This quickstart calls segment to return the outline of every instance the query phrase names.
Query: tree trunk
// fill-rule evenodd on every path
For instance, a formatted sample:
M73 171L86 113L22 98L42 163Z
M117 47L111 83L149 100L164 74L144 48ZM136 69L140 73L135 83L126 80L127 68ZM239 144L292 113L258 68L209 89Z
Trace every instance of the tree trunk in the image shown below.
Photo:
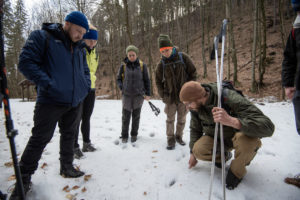
M239 84L238 80L237 67L237 60L235 44L233 29L232 16L232 11L231 0L227 0L228 12L228 17L229 15L228 21L229 31L231 47L231 53L232 59L231 57L233 64L234 68L233 75L233 79L234 85L238 85Z
M257 20L258 14L258 10L257 1L259 0L254 0L254 13L253 18L254 16L253 23L253 37L252 54L252 77L251 92L257 92L257 85L255 75L256 56L256 52L257 38L257 30L258 18Z
M231 46L230 40L231 42L231 36L230 32L229 31L230 29L228 25L227 27L227 31L229 34L226 35L228 35L227 44L227 64L228 62L227 67L227 80L230 80L230 62L231 58L230 60L231 53L230 44ZM228 21L230 18L229 12L229 8L228 1L226 3L226 17Z
M262 18L260 25L261 25L261 30L262 36L260 40L261 41L262 41L260 49L261 49L261 61L259 73L259 85L260 87L263 86L263 78L265 73L266 61L266 47L267 49L266 40L266 19L264 3L265 0L259 0L260 6L261 19Z
M282 9L282 0L278 0L279 12L280 26L281 38L282 44L281 42L282 46L283 51L285 48L285 42L286 36L284 26L283 10Z
M205 54L205 29L204 31L205 23L205 7L203 3L201 5L201 30L202 46L201 44L202 48L202 54L203 68L204 72L203 70L203 78L206 78L207 76L207 70Z
M131 44L133 43L132 36L132 31L131 29L129 16L128 11L128 5L127 0L123 0L124 7L125 11L125 16L126 26L127 34L129 41L130 45Z
M115 86L115 81L114 64L115 62L114 57L115 59L114 52L114 43L113 34L113 30L111 30L110 33L110 47L111 45L110 50L110 61L111 81L110 83L111 89L112 98L114 99L115 98L115 94L114 89L115 89L114 84Z

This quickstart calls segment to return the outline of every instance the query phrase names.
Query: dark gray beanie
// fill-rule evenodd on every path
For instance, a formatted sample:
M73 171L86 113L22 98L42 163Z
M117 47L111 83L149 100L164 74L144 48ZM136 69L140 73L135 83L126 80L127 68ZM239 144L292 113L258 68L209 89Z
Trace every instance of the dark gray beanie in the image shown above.
M165 47L173 47L173 44L168 35L160 34L158 38L158 43L159 49Z

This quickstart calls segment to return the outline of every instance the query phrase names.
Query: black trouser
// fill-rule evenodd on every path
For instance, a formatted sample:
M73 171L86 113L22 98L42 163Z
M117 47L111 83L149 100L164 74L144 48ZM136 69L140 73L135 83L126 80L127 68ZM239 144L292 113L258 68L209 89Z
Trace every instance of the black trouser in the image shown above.
M129 125L131 116L132 114L132 123L131 136L137 136L138 134L139 125L140 119L141 107L131 111L133 112L123 109L122 112L122 138L128 138Z
M293 98L293 102L295 115L296 126L298 134L300 135L300 90L296 90L295 94Z
M32 129L32 134L22 155L20 163L21 174L33 174L37 167L43 151L47 144L49 143L53 136L57 123L59 127L61 135L60 136L60 158L61 164L72 164L73 160L73 149L75 136L80 118L80 103L77 107L63 106L53 105L36 103L34 113L34 126Z
M93 90L89 92L82 104L81 113L81 130L82 134L83 142L88 143L90 143L90 119L94 108L95 100L95 90ZM79 124L78 127L77 132L76 134L74 146L75 148L79 148L78 140L79 132Z

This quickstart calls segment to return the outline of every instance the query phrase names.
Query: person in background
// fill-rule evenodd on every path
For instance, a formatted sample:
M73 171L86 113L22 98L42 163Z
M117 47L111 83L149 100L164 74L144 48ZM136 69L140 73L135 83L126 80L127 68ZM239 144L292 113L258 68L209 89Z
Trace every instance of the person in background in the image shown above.
M96 46L98 38L98 34L97 30L94 26L90 24L89 26L89 30L83 37L85 46L84 50L86 54L86 60L90 71L91 87L90 91L84 100L82 104L81 125L81 130L83 142L83 146L82 151L85 152L93 152L97 149L92 145L90 138L90 119L94 108L95 100L95 91L96 73L98 66L98 57L95 46ZM75 140L74 149L74 158L79 159L83 156L83 154L80 149L78 142L79 130L79 126L78 129Z
M143 104L144 99L148 101L150 100L150 81L147 67L138 57L138 53L139 51L137 47L133 45L129 45L126 49L126 53L127 57L124 59L124 63L120 66L117 77L117 83L119 88L122 92L122 128L121 137L123 143L127 143L129 135L129 126L131 115L132 117L132 125L130 134L132 143L136 142L138 133L140 118L141 109Z
M155 72L156 76L155 78L158 91L159 94L165 104L164 112L166 113L167 117L166 124L167 146L167 150L173 150L175 147L175 140L181 145L185 145L185 143L182 139L184 127L185 127L186 117L187 111L184 105L179 98L179 93L182 86L186 81L196 80L197 76L196 69L192 61L187 54L180 52L175 48L168 35L161 34L158 38L158 45L162 56L160 61L157 67ZM174 136L174 125L176 113L177 113L177 118L176 131Z
M220 123L223 125L225 161L229 161L232 155L230 151L235 150L234 158L230 165L226 178L226 187L231 190L237 187L247 172L246 168L254 158L258 150L261 146L261 138L272 136L274 129L274 125L270 119L266 116L254 105L236 91L224 88L222 95L224 108L217 107L218 101L217 83L209 84L201 84L195 81L191 81L184 84L180 92L180 99L191 112L190 131L190 153L189 168L193 167L197 164L197 160L211 161L212 159L214 141L215 123ZM219 142L218 141L215 166L221 169L221 151Z
M37 98L34 112L32 134L21 157L19 164L25 193L28 192L31 186L31 176L38 167L38 163L45 148L53 136L57 123L60 131L60 174L64 177L76 178L84 175L85 173L73 167L73 150L75 137L80 120L80 110L81 102L84 100L90 89L90 75L88 67L86 63L86 57L80 46L80 42L83 36L88 30L88 21L85 15L78 11L73 11L66 16L64 25L57 23L47 23L43 24L42 29L33 31L28 38L20 54L18 68L24 75L28 79L36 84L37 88ZM21 199L17 185L10 196L10 200L17 200Z
M284 52L284 56L282 66L282 85L285 91L285 94L287 98L292 100L294 108L295 119L296 125L296 130L300 136L300 76L299 72L300 60L300 0L292 0L292 6L297 14L297 16L294 22L293 27L288 38ZM300 173L292 178L286 178L285 181L300 187Z

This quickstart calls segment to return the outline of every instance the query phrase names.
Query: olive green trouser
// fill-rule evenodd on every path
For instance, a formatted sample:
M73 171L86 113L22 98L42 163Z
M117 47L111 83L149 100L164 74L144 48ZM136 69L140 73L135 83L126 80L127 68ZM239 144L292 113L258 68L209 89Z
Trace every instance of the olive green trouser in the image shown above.
M240 179L244 177L247 171L246 166L250 164L250 163L256 155L257 151L261 146L261 142L259 138L255 137L251 137L247 136L238 131L232 139L233 144L233 148L235 151L234 158L231 163L230 168L234 175ZM194 156L199 160L210 161L212 160L213 144L213 137L207 136L203 136L198 140L196 142L192 150ZM221 156L219 153L216 157L216 162L221 162Z
M176 111L177 113L177 118L176 131L175 135L178 137L182 138L186 120L186 116L188 112L184 104L182 103L177 103L179 104L172 103L174 104L166 104L165 107L164 112L165 112L167 116L166 125L166 131L168 142L171 141L175 143L174 130L174 126Z

